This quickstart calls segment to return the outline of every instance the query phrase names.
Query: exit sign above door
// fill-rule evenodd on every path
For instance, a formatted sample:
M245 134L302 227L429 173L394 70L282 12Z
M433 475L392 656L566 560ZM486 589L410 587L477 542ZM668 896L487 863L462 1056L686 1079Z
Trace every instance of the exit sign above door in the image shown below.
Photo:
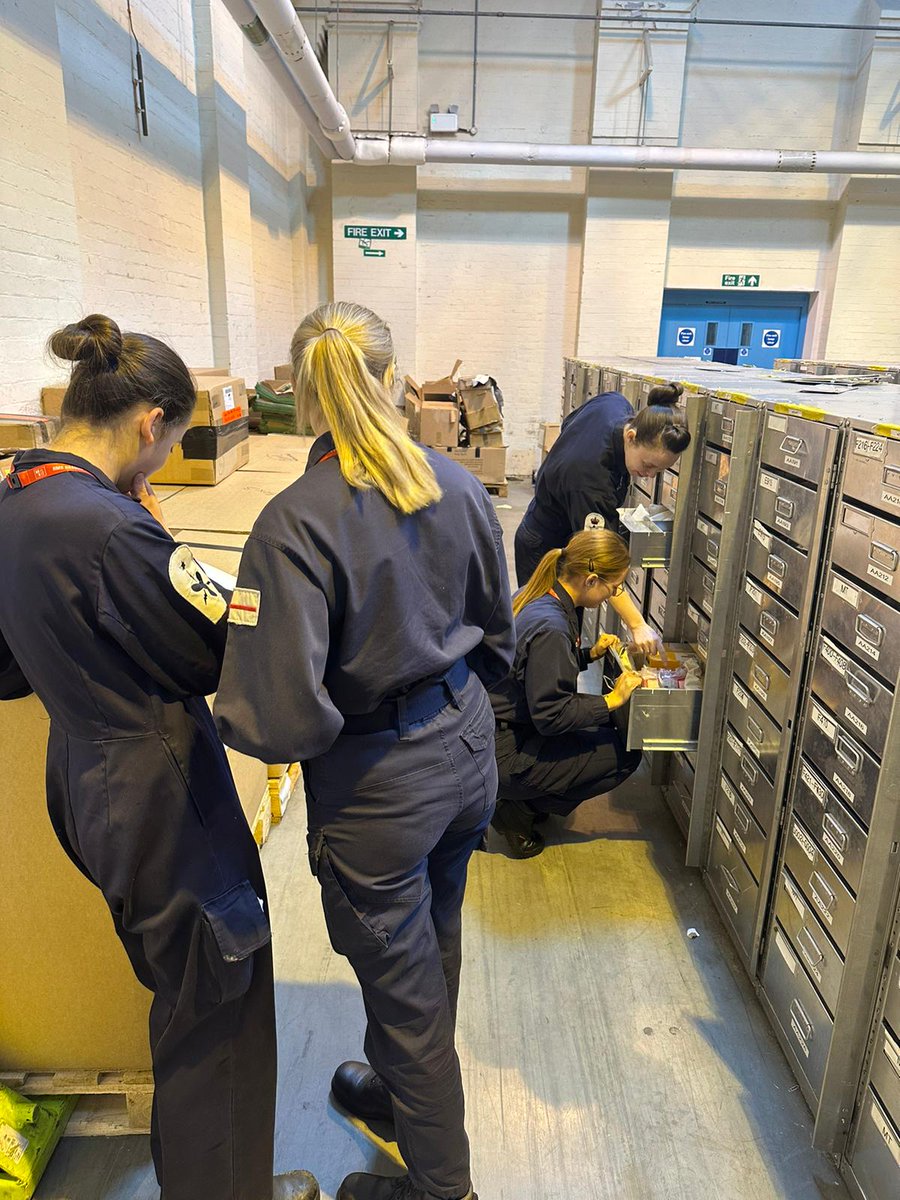
M722 277L722 287L727 288L759 288L760 278L759 274L724 274Z

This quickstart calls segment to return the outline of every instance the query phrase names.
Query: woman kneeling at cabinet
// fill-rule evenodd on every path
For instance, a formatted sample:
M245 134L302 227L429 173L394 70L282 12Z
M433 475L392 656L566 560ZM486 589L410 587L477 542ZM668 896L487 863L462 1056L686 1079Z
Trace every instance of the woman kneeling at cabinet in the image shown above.
M581 649L578 608L594 608L621 593L631 561L626 543L612 531L601 529L575 533L563 549L546 552L530 579L514 598L517 646L512 671L489 693L496 721L496 752L499 775L498 801L492 824L505 838L514 857L527 858L539 854L545 843L534 827L551 814L567 815L586 799L613 790L634 772L642 759L639 751L628 751L610 721L611 711L625 704L641 682L640 674L625 671L607 696L578 694L578 675L618 640L612 634L602 634L591 648Z

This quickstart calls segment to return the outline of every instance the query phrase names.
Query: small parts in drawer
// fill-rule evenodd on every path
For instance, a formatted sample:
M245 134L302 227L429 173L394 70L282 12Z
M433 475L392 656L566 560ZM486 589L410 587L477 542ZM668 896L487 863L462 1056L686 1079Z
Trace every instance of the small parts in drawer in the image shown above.
M702 669L699 660L692 654L663 649L660 653L649 656L646 665L636 668L642 677L642 687L650 689L665 690L702 690Z

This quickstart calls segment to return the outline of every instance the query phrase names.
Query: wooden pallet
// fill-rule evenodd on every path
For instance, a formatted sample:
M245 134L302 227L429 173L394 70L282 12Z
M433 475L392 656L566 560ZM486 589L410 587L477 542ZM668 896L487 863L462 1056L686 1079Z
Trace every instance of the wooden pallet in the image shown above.
M0 1071L0 1082L25 1096L62 1095L77 1095L81 1098L65 1129L64 1137L135 1135L149 1133L154 1085L151 1072L145 1071L99 1072L75 1070L54 1071Z
M504 482L503 484L486 484L485 486L490 495L494 495L500 498L506 498L508 495L508 483Z

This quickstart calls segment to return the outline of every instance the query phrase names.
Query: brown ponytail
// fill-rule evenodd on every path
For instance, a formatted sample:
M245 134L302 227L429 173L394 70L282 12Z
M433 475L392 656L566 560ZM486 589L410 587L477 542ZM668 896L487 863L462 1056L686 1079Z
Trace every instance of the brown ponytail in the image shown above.
M558 578L569 582L595 573L604 583L614 583L630 568L630 556L627 543L610 529L580 531L572 536L563 550L555 549L547 552L526 584L513 598L513 611L516 616L525 606L546 593Z
M140 405L162 408L165 425L181 424L191 418L196 398L192 377L182 360L168 345L149 335L122 332L116 322L101 314L92 314L55 332L48 341L48 349L56 359L75 363L62 405L63 422L82 421L94 426L110 425Z

